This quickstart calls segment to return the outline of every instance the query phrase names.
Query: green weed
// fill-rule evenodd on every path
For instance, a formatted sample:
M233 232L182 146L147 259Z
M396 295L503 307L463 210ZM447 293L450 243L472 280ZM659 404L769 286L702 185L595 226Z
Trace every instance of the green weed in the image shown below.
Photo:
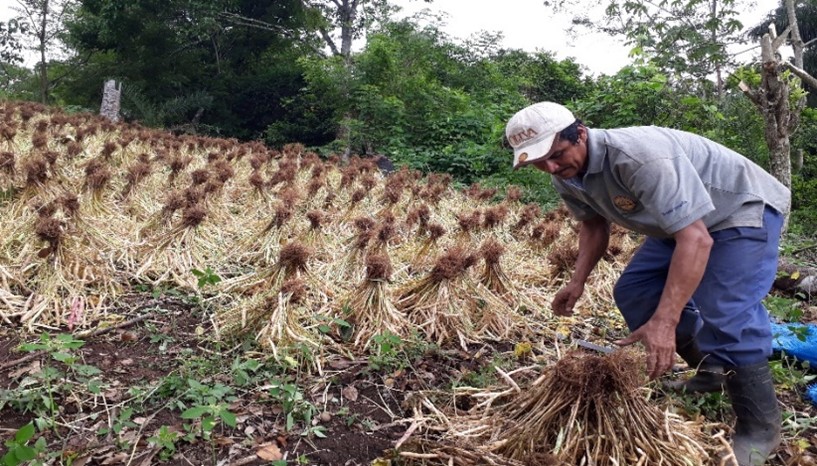
M149 438L148 437L148 442L153 445L160 447L159 456L161 460L166 461L170 459L175 453L177 448L176 445L180 437L179 433L171 430L166 426L161 426L155 435Z
M32 422L18 429L13 438L4 442L7 452L0 460L4 466L15 466L25 464L36 466L44 464L39 458L43 457L47 448L45 437L40 437L34 442L33 446L29 446L29 443L36 433L35 425Z
M801 368L797 367L796 359L792 361L786 357L785 352L780 360L774 360L770 361L770 367L773 379L777 385L779 385L786 389L793 389L800 386L804 386L817 378L817 375L812 374L808 374L809 365L808 361L803 362Z
M37 417L35 422L41 430L53 425L53 421L59 414L59 404L57 400L62 396L77 390L78 386L83 388L89 393L97 395L102 392L101 371L94 366L82 364L75 351L84 345L84 341L75 339L71 334L60 334L53 337L43 332L37 342L20 345L20 350L28 352L42 351L48 354L51 360L61 364L65 369L47 364L22 379L14 390L0 390L0 409L7 405L22 412L33 412Z
M774 296L767 296L762 302L772 316L784 322L800 322L803 316L803 305L801 301L796 300L789 298Z
M221 281L221 277L214 273L214 272L209 266L203 271L195 268L190 271L198 279L197 284L199 289L203 289L207 287L215 285Z
M731 405L725 392L712 392L714 393L696 394L679 393L677 399L680 400L683 410L693 416L699 414L711 419L723 419L725 415L731 411Z
M303 393L296 384L278 380L271 383L268 391L271 401L280 405L285 418L286 431L291 431L297 422L301 422L307 429L317 412L317 408L313 404L306 400Z

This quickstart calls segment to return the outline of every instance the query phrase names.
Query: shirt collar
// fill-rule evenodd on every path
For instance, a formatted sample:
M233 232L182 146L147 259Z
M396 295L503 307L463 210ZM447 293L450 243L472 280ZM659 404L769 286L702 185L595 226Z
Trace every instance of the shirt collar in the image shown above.
M602 172L607 152L607 147L605 143L605 130L593 129L587 128L587 154L588 162L586 174L597 173Z

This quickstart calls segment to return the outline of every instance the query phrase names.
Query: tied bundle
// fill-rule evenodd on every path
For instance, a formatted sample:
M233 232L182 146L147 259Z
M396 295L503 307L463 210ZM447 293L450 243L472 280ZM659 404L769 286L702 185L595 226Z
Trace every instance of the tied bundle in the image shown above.
M311 348L315 348L319 346L318 338L306 322L307 317L303 311L307 290L304 281L298 278L290 278L284 282L279 292L265 294L261 302L261 308L268 316L265 323L255 338L265 347L270 349L276 359L281 358L281 348L288 348L298 345L305 345Z
M496 452L511 459L529 464L559 464L634 465L657 464L669 466L685 466L691 464L705 464L708 455L700 443L700 432L692 429L675 417L659 410L649 403L641 391L643 373L638 353L622 350L608 355L597 355L579 351L571 352L546 370L532 385L493 415L493 422L496 428Z
M408 333L409 323L403 314L395 306L387 294L387 287L392 271L391 262L386 254L370 253L366 259L366 276L361 284L352 291L347 301L346 306L351 314L350 319L355 327L355 335L353 343L355 347L366 349L375 335L387 331L399 335L404 335Z
M469 268L477 262L477 256L469 253L462 247L455 246L446 253L439 257L433 269L423 277L407 284L402 290L396 303L397 308L403 311L413 323L419 326L429 339L434 339L440 344L457 336L462 346L466 348L466 342L473 333L473 321L468 309L474 307L467 304L471 299L468 286L463 283Z

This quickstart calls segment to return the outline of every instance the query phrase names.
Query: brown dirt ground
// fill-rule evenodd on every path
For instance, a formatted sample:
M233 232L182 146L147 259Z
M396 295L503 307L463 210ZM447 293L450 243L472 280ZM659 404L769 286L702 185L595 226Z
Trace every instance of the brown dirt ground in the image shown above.
M390 372L374 371L363 361L341 361L332 368L326 368L324 378L298 379L305 396L324 414L315 418L313 425L325 427L326 438L301 435L302 428L287 432L281 409L257 391L236 391L238 398L229 406L239 420L237 429L215 429L212 442L178 443L176 454L162 461L146 439L163 426L183 433L180 410L146 404L134 414L135 427L125 429L119 439L111 435L98 435L98 430L107 425L108 414L116 404L127 398L127 389L136 386L150 386L178 370L181 358L213 356L217 349L207 344L207 335L196 335L204 324L194 305L173 297L151 298L143 295L124 299L123 309L159 306L167 311L130 327L90 338L79 351L84 363L101 368L107 387L104 399L85 400L81 403L68 399L60 399L60 416L63 424L73 426L58 428L59 436L47 436L50 452L61 452L63 460L51 464L67 464L69 457L75 465L131 464L136 465L162 464L183 466L224 464L245 465L271 464L257 457L256 452L266 448L278 449L289 464L298 464L295 459L304 454L310 465L368 465L378 458L391 456L390 450L409 425L401 420L411 415L404 408L405 401L418 390L450 388L452 383L479 372L490 363L490 355L511 350L508 344L475 348L467 353L457 349L434 350L415 357L410 368ZM802 435L810 445L806 456L792 457L790 445L781 447L773 466L817 464L817 426L813 426ZM32 420L32 414L20 412L7 406L0 411L0 440L10 439L15 430ZM22 335L9 329L0 330L0 366L24 356L15 349L23 340ZM11 389L17 386L33 361L0 371L0 389ZM781 393L783 403L816 418L817 410L792 391ZM208 382L232 383L227 376L221 375ZM459 398L457 408L468 409L468 398ZM49 363L44 356L36 360L41 364ZM27 334L26 342L35 339ZM123 448L123 440L131 448ZM0 446L0 456L6 447Z

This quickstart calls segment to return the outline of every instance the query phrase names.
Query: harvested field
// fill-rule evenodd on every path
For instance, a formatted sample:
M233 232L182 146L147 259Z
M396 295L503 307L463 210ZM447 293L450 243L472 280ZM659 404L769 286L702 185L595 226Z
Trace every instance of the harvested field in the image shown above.
M627 333L610 297L616 277L640 240L615 229L609 252L592 276L574 317L557 319L549 311L550 300L567 277L576 253L576 226L562 209L547 213L522 202L517 188L503 193L476 185L458 191L448 175L426 175L405 169L383 176L373 160L354 158L344 167L335 156L325 160L296 143L274 150L257 143L170 134L33 105L2 103L0 170L0 433L9 442L0 453L33 454L48 464L349 464L549 464L648 465L720 464L719 455L728 454L730 410L721 394L698 398L666 394L643 378L640 353L623 351L607 357L576 351L572 340L580 338L605 344ZM813 464L817 451L817 410L802 401L801 369L780 363L778 391L788 414L784 443L772 465ZM35 428L30 438L10 439L30 421Z

